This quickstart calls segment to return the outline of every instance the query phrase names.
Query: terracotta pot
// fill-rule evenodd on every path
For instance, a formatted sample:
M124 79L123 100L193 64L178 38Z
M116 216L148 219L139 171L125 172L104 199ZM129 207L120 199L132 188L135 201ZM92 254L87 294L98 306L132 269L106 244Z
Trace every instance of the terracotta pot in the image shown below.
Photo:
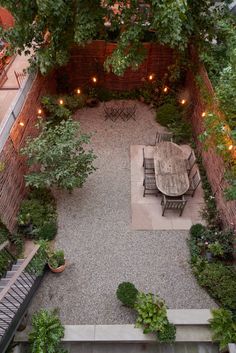
M48 265L50 269L53 273L60 273L64 271L66 266L66 264L59 266L61 267L56 268L52 268L48 262Z

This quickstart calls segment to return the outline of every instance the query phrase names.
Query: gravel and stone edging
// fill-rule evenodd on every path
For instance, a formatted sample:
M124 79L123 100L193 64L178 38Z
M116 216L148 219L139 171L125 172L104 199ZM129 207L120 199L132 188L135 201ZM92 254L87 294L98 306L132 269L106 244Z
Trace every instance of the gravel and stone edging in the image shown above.
M102 105L95 108L88 108L78 111L75 116L80 122L83 132L96 132L92 138L92 145L95 153L98 157L95 163L98 168L88 179L82 189L77 189L71 194L64 192L56 192L59 227L56 239L56 246L63 249L69 265L63 273L58 275L48 273L34 298L30 309L30 313L41 308L59 308L62 322L68 325L90 324L95 325L125 324L134 323L135 316L133 311L121 305L115 294L119 282L128 281L133 282L139 290L147 292L157 293L163 298L170 309L204 309L216 307L215 303L203 289L199 287L193 275L189 263L189 252L186 241L188 237L188 231L145 231L131 230L130 189L130 145L145 144L153 144L158 126L154 119L154 112L142 103L137 103L137 113L136 120L122 121L104 121Z

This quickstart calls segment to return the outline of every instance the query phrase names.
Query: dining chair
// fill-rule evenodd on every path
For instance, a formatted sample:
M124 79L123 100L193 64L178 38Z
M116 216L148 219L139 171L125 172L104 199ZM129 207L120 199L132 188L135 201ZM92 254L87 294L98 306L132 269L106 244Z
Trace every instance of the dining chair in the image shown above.
M193 150L192 149L186 161L186 166L188 174L189 176L190 174L190 173L193 167L196 162L196 158L195 154Z
M187 200L186 201L183 195L182 196L174 197L164 195L163 194L161 203L162 207L162 216L164 216L166 210L175 210L179 211L179 216L181 216L185 207Z
M158 195L160 192L157 187L156 184L155 175L149 174L145 174L143 182L144 189L143 193L143 197L145 197L147 195L154 195L158 196Z
M195 193L195 192L199 185L201 181L201 177L199 172L197 169L193 176L189 178L190 180L190 184L189 188L185 194L186 195L191 195L193 197Z
M155 173L154 166L154 158L149 156L148 159L145 155L145 148L143 148L143 161L144 173L147 174L153 174Z
M156 133L155 146L158 143L165 141L171 141L172 143L173 137L173 133L169 132L158 132Z

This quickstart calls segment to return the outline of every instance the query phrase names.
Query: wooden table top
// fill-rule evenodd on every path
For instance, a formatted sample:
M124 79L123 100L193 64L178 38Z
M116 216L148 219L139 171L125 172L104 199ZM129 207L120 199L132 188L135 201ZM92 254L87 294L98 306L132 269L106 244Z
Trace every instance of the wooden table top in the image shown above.
M156 183L159 190L164 194L168 196L180 196L184 194L189 188L189 180L186 166L186 162L184 154L181 148L173 142L166 141L158 143L154 150L154 162Z

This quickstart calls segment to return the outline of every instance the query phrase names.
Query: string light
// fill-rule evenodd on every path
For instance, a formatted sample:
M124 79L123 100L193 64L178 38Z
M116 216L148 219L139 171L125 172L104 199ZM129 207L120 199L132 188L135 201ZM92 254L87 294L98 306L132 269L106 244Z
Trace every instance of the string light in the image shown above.
M97 78L94 76L93 78L92 76L92 80L95 84L97 82Z
M77 94L81 94L81 91L78 87L77 92Z
M153 74L149 75L148 79L151 81L153 80Z
M166 87L168 86L164 87L163 91L166 93L168 92L168 87Z
M21 122L18 124L23 127L25 125L23 124L25 123Z
M228 149L231 150L232 150L233 146L232 144L230 145L229 145Z
M203 117L207 116L206 115L206 112L204 112L200 115Z
M42 110L40 109L38 109L38 114L41 115L42 114Z
M182 99L180 103L183 105L187 102L186 101L185 99Z
M65 104L64 103L64 102L61 98L59 101L60 106L61 105Z

